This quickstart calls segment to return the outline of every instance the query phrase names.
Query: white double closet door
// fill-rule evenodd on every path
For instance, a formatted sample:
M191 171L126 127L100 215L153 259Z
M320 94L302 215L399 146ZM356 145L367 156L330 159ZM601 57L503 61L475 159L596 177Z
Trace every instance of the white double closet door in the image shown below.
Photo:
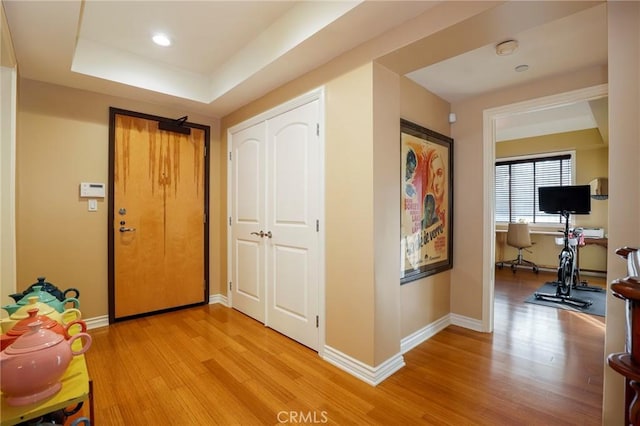
M230 250L231 306L273 329L317 351L319 340L318 316L319 312L320 242L319 235L321 200L321 150L319 132L321 99L316 99L256 122L236 126L229 131L230 171L229 176Z

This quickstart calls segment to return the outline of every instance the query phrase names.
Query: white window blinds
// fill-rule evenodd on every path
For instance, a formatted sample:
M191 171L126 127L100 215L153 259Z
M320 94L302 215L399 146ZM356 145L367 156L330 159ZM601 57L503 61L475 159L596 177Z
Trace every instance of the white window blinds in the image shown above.
M497 222L515 222L522 220L531 223L561 223L561 216L556 214L549 214L539 211L538 204L538 188L546 186L564 186L572 184L572 163L570 154L563 155L516 159L496 162L495 175L495 192L496 204L495 213Z

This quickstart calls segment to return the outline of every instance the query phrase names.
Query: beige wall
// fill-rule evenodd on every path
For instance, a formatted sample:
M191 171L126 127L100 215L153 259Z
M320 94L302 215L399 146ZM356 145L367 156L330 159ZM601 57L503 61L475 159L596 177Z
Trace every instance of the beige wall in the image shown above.
M98 212L87 212L87 201L79 198L79 183L83 181L108 183L108 119L110 106L168 117L184 116L188 111L137 102L23 79L19 82L17 165L17 272L18 289L22 290L34 282L38 276L46 276L47 280L63 289L74 287L80 290L81 309L85 318L99 317L107 314L107 198L98 201ZM217 121L205 117L189 114L189 121L211 126L213 152L211 156L211 218L218 221L222 216L219 210L227 208L221 201L220 179L217 174L223 168L215 149L218 145L219 126ZM212 225L210 258L211 274L211 293L219 293L219 253L214 249L220 245L220 235ZM2 294L3 304L12 301ZM152 289L147 293L140 297L152 297Z
M640 243L640 184L640 167L640 99L640 2L631 2L611 1L606 4L608 9L609 89L609 206L609 252L607 282L626 276L627 272L625 262L613 253L617 247L628 245L638 247ZM622 376L605 366L604 385L604 402L603 425L619 425L624 423L623 417L624 386ZM607 311L605 341L605 354L624 351L625 317L625 303L609 294L607 301Z
M438 274L407 283L401 286L401 301L402 311L401 336L406 337L430 324L446 315L450 312L450 285L451 271L445 271ZM448 122L448 116L450 109L449 103L427 91L412 81L403 77L400 81L400 113L401 117L420 125L445 135L450 135L450 126ZM454 255L453 262L454 266L460 264L461 260ZM455 159L458 142L454 141L453 150ZM459 190L455 185L454 193ZM454 168L454 174L458 172ZM458 208L454 205L454 211Z
M0 66L11 68L15 68L17 64L13 47L13 44L6 17L4 10L4 6L2 1L0 1Z
M375 300L374 281L374 202L373 173L373 76L371 64L367 64L326 83L325 183L326 253L325 315L326 344L369 365L374 365Z
M587 184L596 177L608 177L608 146L604 144L602 137L597 129L587 129L583 130L500 142L496 144L495 154L497 159L533 154L548 153L575 150L575 169L576 184L580 185ZM557 268L557 256L559 249L555 242L555 236L539 235L533 235L532 240L537 244L531 249L532 253L525 253L525 258L534 262L542 267ZM590 215L576 215L572 217L577 226L604 228L606 233L608 226L608 200L591 200L592 211ZM603 247L590 245L580 248L580 267L585 270L606 271L607 251ZM517 255L517 250L506 245L505 235L498 233L496 243L496 261L515 259ZM562 229L562 226L544 226L543 230L553 230Z
M373 132L373 177L374 293L374 365L378 365L400 352L401 328L401 314L402 310L399 281L400 260L398 244L400 240L400 215L399 211L400 187L397 180L401 177L400 166L400 148L399 144L400 124L399 115L401 99L399 87L400 77L382 66L373 64L373 112L372 116Z

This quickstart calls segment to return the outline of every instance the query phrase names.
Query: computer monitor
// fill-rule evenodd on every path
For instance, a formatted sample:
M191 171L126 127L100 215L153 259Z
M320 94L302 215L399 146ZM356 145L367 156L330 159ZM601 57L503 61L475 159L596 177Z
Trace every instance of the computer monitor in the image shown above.
M590 185L577 185L573 186L560 186L538 187L539 207L540 211L547 213L561 213L565 212L573 214L590 214L591 205L590 190Z

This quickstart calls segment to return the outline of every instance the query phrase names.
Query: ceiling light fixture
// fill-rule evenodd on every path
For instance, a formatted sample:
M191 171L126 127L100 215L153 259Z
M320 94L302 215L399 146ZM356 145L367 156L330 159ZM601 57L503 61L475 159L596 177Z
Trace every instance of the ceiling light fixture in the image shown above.
M152 39L154 43L160 46L167 47L171 45L171 41L167 35L159 33L153 36Z
M528 70L529 68L530 67L526 64L522 64L520 65L519 65L514 68L516 72L523 72Z
M500 56L505 56L513 54L517 49L518 47L518 42L515 40L507 40L496 45L496 54Z

